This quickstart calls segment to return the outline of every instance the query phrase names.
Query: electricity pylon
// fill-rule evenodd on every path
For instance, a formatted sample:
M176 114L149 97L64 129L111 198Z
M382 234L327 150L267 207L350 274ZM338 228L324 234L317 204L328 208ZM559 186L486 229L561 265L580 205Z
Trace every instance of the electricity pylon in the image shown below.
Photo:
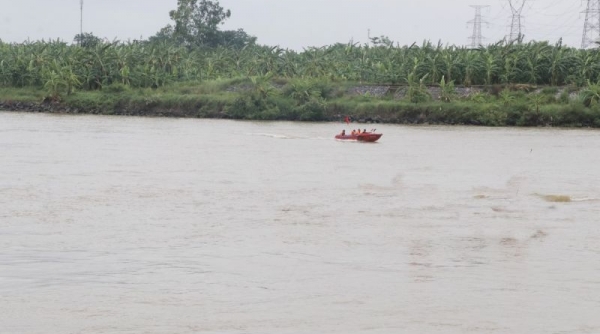
M520 40L522 35L522 21L521 23L523 9L527 0L508 0L511 10L512 14L510 35L509 36L509 42Z
M587 0L587 7L585 13L586 15L583 33L582 42L582 49L586 49L593 45L600 40L600 0Z
M475 18L467 23L470 25L473 25L473 35L469 38L471 41L471 48L477 48L482 46L482 42L484 38L482 35L482 23L488 24L488 22L482 20L481 10L490 6L478 5L469 6L475 9Z

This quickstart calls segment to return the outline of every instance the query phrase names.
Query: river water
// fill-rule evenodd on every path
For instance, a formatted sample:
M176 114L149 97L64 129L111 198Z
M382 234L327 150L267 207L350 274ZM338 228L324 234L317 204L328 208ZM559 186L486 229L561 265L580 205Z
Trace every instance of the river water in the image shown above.
M277 122L263 123L209 120L4 113L0 117L0 333L600 333L600 132L588 130L532 129L376 125L384 135L377 144L339 142L332 138L344 125Z

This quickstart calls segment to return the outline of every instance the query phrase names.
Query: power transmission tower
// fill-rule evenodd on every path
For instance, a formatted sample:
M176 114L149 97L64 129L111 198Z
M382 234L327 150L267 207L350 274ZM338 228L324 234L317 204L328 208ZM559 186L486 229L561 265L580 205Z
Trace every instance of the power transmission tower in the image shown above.
M582 49L586 49L595 43L599 41L600 37L600 0L587 0L587 7L585 13L586 15L583 33L582 42Z
M482 46L482 42L484 38L482 35L482 23L488 24L488 22L482 20L481 10L490 6L484 5L471 5L470 7L475 8L475 18L467 23L473 26L473 35L469 38L471 41L471 48L477 48Z
M527 0L508 0L511 10L512 14L510 35L509 36L509 42L520 40L522 35L522 12L524 7Z

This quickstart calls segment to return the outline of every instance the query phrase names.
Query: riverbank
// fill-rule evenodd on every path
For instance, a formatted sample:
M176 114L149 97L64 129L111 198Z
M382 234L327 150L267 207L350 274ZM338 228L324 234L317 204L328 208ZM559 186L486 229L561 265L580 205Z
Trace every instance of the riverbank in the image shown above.
M14 88L0 89L0 110L55 113L120 115L135 116L212 118L227 119L308 121L325 121L338 122L349 116L353 121L363 123L428 124L499 126L549 126L572 127L600 127L600 109L596 101L583 90L565 87L549 87L541 88L527 85L468 88L409 86L376 86L351 83L336 83L321 81L236 79L198 83L176 84L155 89L133 89L121 84L112 85L97 91L79 91L72 94L49 97L45 90L33 88Z

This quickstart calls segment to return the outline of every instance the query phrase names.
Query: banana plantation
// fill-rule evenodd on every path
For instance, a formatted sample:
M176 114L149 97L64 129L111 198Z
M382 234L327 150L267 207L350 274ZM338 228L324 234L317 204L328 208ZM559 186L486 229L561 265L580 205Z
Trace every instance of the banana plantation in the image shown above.
M134 42L105 42L89 47L81 47L56 40L16 44L0 43L0 87L42 87L52 94L70 94L78 90L100 90L116 83L134 88L156 88L179 82L202 82L220 79L272 76L293 79L316 79L337 82L353 82L365 84L402 85L416 79L427 85L439 85L441 81L462 86L524 84L548 86L582 86L600 80L600 53L596 49L584 50L567 47L560 44L552 45L545 42L516 43L512 44L502 42L477 49L426 43L411 46L338 44L320 48L309 48L301 52L257 45L249 45L242 49L222 48L191 48L164 43Z
M346 115L358 120L410 124L465 124L495 126L555 126L600 127L600 55L598 50L582 50L545 42L513 43L502 42L477 49L426 43L401 47L387 43L370 45L338 44L320 48L308 48L301 52L251 44L241 48L221 47L192 47L167 41L107 42L73 45L58 40L15 44L0 43L0 108L11 110L74 112L111 114L269 120L337 121ZM403 92L380 95L369 93L385 86L394 86L389 92ZM476 92L464 96L456 92L459 88ZM359 94L353 87L374 87ZM440 93L435 99L431 93L432 88ZM25 106L15 105L15 101L26 102Z

